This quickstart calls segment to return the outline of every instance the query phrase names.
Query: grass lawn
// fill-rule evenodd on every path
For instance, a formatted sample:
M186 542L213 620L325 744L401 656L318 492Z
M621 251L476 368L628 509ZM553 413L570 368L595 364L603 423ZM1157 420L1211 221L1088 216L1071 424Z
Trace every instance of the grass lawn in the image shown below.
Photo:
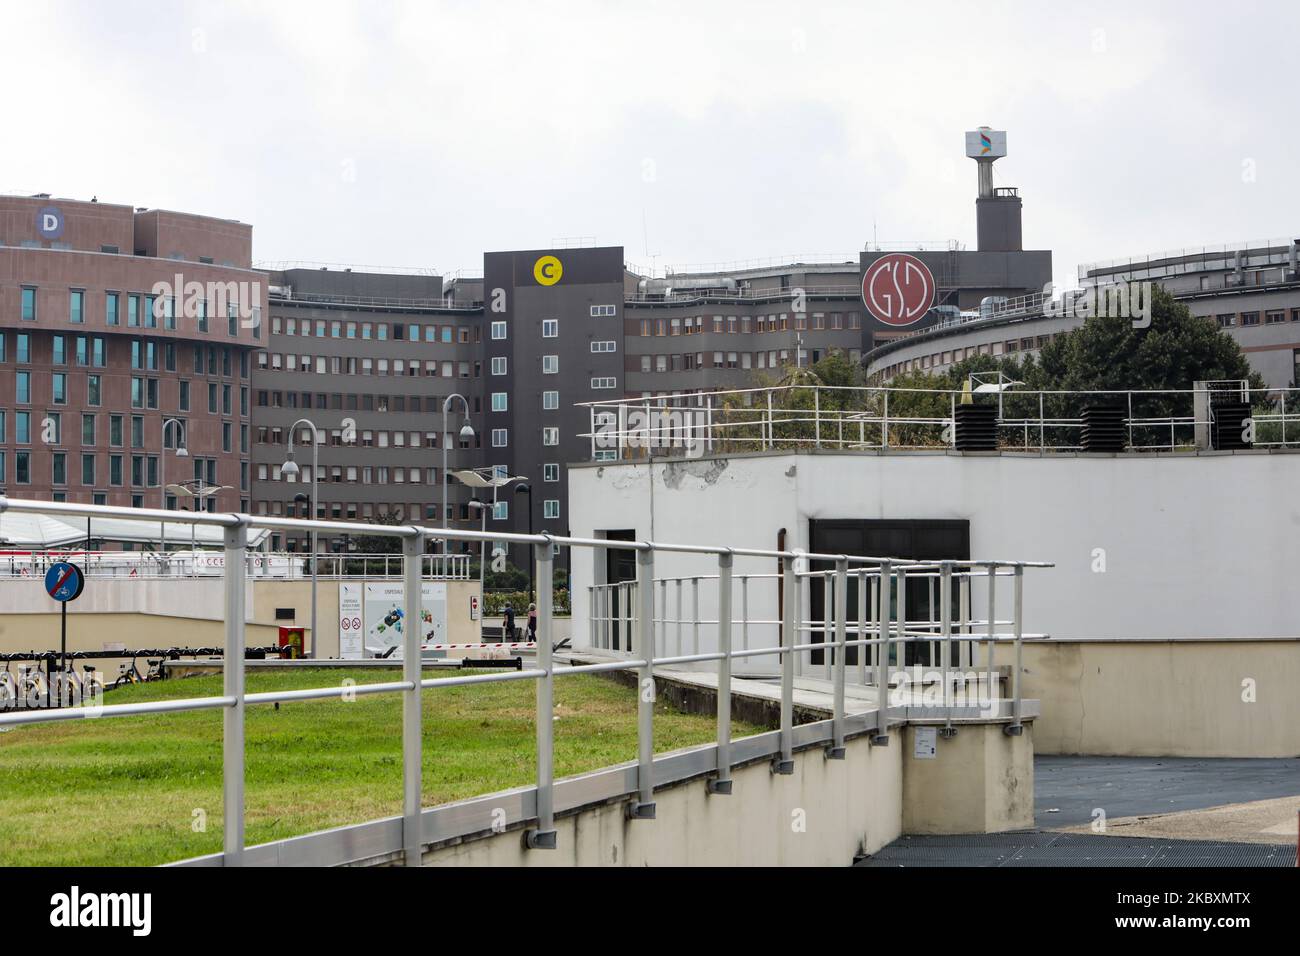
M13 727L0 734L0 865L152 865L221 850L222 819L220 710ZM246 719L246 840L248 845L401 813L401 724L399 695L360 696L355 702L316 701L249 707ZM533 782L535 772L534 681L516 681L424 691L423 793L426 807ZM632 690L587 674L555 680L555 775L559 778L636 758L635 698ZM361 684L400 679L397 671L315 669L248 673L247 692L332 685L348 677ZM713 740L713 718L682 714L662 702L655 710L655 748L660 752ZM108 692L107 703L221 695L220 675L155 682ZM734 721L735 737L759 732L763 729Z

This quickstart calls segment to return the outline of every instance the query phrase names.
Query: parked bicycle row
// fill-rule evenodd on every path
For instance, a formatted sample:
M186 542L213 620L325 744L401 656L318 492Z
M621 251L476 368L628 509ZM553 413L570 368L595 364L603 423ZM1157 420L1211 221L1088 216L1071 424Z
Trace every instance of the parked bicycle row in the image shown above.
M215 647L175 647L167 649L146 649L115 651L81 651L62 653L55 651L37 651L0 653L5 668L0 673L0 712L21 708L76 706L99 696L106 691L160 679L165 676L164 663L169 660L223 656L223 649ZM73 662L92 659L98 661L122 658L117 674L111 681L93 664L82 664L80 673ZM245 649L245 658L257 660L283 653L281 647L269 646ZM139 665L141 658L147 663L143 671Z

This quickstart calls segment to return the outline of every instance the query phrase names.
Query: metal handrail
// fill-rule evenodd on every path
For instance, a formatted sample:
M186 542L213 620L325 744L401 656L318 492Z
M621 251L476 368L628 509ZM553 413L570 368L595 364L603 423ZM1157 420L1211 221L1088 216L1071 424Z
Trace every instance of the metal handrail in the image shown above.
M631 453L634 458L650 448L657 457L808 446L873 451L955 448L960 391L890 386L826 386L809 384L750 388L635 399L624 398L577 403L589 412L590 430L578 436L589 440L592 461L607 461ZM1123 406L1128 451L1196 452L1202 448L1209 431L1198 437L1198 428L1212 425L1212 397L1223 392L1214 382L1201 388L1138 390L1009 390L975 400L998 405L999 448L1012 451L1073 452L1084 450L1083 442L1070 440L1085 428L1084 419L1056 407L1068 402L1080 411L1089 405ZM1263 448L1300 448L1300 409L1290 410L1300 388L1251 389L1241 381L1239 393L1247 404L1280 403L1279 409L1260 410L1250 417L1255 426L1278 426L1262 433L1258 427L1252 445ZM897 396L930 396L941 406L924 414L900 412Z
M915 635L935 639L928 631L918 635L916 622L891 621L891 588L882 584L895 581L901 609L908 575L937 568L944 577L986 569L990 583L988 666L991 686L993 645L1011 640L1016 648L1013 713L1008 732L1018 733L1021 725L1019 661L1023 639L1022 590L1025 567L1052 567L1043 562L995 561L898 562L873 557L706 545L564 537L545 534L487 533L417 525L387 526L335 521L203 512L179 512L16 499L0 496L0 512L154 519L220 527L224 533L225 634L221 696L103 706L101 701L90 706L0 714L0 726L219 708L223 714L223 865L240 865L244 856L245 711L248 705L294 700L350 700L353 695L394 693L402 695L403 810L401 851L406 865L419 865L426 842L421 828L422 736L421 690L519 680L535 681L537 715L552 715L554 677L572 673L636 670L640 687L654 688L654 667L688 660L718 663L716 777L709 783L712 793L731 793L730 661L748 656L775 655L781 660L781 716L775 773L793 772L795 658L810 650L834 650L834 700L828 757L843 758L850 729L845 708L845 650L851 646L880 645L875 664L879 714L874 728L853 729L853 733L875 731L879 743L887 742L892 703L887 648L892 642L899 651ZM383 683L246 693L244 660L248 529L254 529L345 531L400 538L403 548L404 615L409 622L422 619L421 559L427 538L461 541L501 540L533 545L539 634L536 666L530 670L423 679L419 628L403 631L402 679ZM634 551L640 580L653 583L656 553L711 555L717 560L719 608L716 652L657 656L652 586L638 589L635 615L637 654L626 659L556 671L552 661L553 546ZM733 565L737 556L780 558L785 598L779 645L738 651L731 646ZM796 644L796 562L808 559L835 561L837 605L835 643ZM553 720L536 719L537 776L534 812L527 820L526 846L537 849L555 848ZM654 817L653 693L637 694L636 796L627 811L632 820ZM849 641L843 602L849 574L858 576L860 596L873 578L880 601L875 636ZM1012 633L994 633L993 582L1004 567L1014 574L1015 593ZM871 633L862 614L855 634ZM950 661L953 628L945 627Z
M0 553L0 578L36 579L53 563L70 560L77 561L88 578L152 579L201 578L219 576L224 568L224 553L220 551L146 552L92 551L76 548L61 548L38 551ZM318 579L345 580L401 576L404 556L399 553L322 552L315 555ZM253 579L304 580L310 578L313 556L306 552L277 552L255 551L245 556L247 571ZM472 555L457 553L423 555L423 577L435 580L469 580Z

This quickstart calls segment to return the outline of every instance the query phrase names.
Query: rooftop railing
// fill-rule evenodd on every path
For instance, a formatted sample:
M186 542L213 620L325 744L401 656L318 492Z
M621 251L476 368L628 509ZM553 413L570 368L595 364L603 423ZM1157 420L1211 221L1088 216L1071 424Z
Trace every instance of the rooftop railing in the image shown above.
M938 574L945 601L937 639L949 645L946 660L955 661L954 640L981 639L991 645L1007 642L1015 646L1014 701L1005 730L1021 732L1020 651L1023 640L1024 569L1051 565L1013 560L914 562L884 558L705 545L478 532L419 526L360 525L333 521L99 506L0 497L0 511L83 517L128 517L220 527L225 542L223 688L219 696L22 711L0 714L0 726L218 709L223 715L223 852L189 862L208 865L340 863L366 859L400 859L407 865L419 865L425 845L518 825L530 849L556 848L555 814L597 801L625 799L630 820L655 817L655 786L707 773L711 793L730 794L735 765L771 756L774 773L792 773L794 749L823 745L829 758L845 757L844 740L866 734L886 745L890 724L907 718L883 693L875 712L848 714L844 703L848 649L880 647L875 663L877 688L889 687L888 660L907 662L901 647L914 640L935 641L934 627L917 628L906 616L906 583L911 575ZM423 679L419 629L403 630L401 680L248 694L244 664L248 531L252 529L361 533L399 538L403 555L403 608L406 621L422 620L421 558L428 538L458 541L502 540L533 546L539 636L535 665L523 670ZM285 701L344 700L368 694L399 694L402 698L403 815L246 849L244 836L245 715L248 708ZM536 683L536 786L443 807L422 808L422 693L448 687L517 680ZM639 581L628 648L615 659L558 668L552 656L553 546L593 552L593 566L603 566L608 549L633 552ZM641 692L636 695L638 748L635 765L558 782L554 781L553 682L568 676L614 671L635 672ZM712 558L717 564L716 651L668 655L653 603L656 558L672 554ZM832 718L794 727L794 680L797 655L827 651L827 641L799 643L795 561L829 562L835 589L831 676L834 702ZM715 662L718 676L716 745L656 758L654 752L655 667ZM777 644L734 649L731 597L736 559L779 560L784 607ZM731 664L737 659L775 656L780 662L780 720L777 732L733 741L731 733ZM988 577L988 614L982 639L965 633L980 622L950 614L953 581ZM859 602L866 602L864 582L876 581L876 628L858 624L850 640L846 606L850 576L858 583ZM1009 573L1013 581L1010 632L1000 631L994 604L997 579Z
M960 391L905 388L791 385L582 403L589 413L590 430L580 436L589 439L591 461L613 461L645 457L698 457L703 455L805 448L886 452L891 451L956 449L958 436L955 420L962 398ZM1214 422L1213 399L1224 394L1220 388L1170 390L1086 391L1034 390L1005 387L996 393L975 395L975 403L996 405L997 450L1042 453L1085 452L1085 412L1098 407L1120 408L1126 440L1124 450L1183 453L1206 450ZM1234 396L1254 409L1246 423L1253 433L1249 445L1258 448L1300 448L1300 388L1251 390L1244 382L1234 385Z

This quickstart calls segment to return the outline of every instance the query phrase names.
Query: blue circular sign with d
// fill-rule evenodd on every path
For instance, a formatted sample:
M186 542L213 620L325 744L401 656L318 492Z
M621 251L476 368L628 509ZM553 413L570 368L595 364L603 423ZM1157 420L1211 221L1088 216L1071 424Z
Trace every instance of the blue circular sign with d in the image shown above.
M44 582L47 593L56 601L63 602L74 600L79 597L83 590L85 581L83 571L76 565L66 562L57 562L47 570Z
M39 209L37 213L37 228L41 237L48 240L55 240L61 238L63 231L63 214L57 207L47 206Z

